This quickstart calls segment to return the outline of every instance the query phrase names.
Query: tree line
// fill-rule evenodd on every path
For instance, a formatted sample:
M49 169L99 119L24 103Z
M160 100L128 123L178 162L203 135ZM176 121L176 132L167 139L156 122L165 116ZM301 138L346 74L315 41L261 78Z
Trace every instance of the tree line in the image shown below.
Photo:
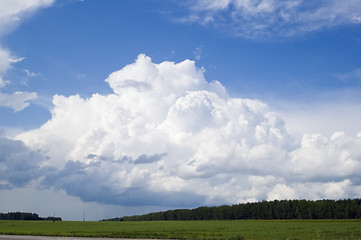
M43 218L41 217L39 217L39 215L35 213L19 212L10 212L6 213L0 213L0 220L36 220L55 221L62 221L62 218L60 217L51 217L51 216Z
M229 206L227 205L212 207L200 207L193 209L180 209L149 213L144 215L126 216L120 218L104 219L108 221L146 221L181 220L232 220L255 219L352 219L361 218L361 199L346 199L344 200L318 200L314 201L306 200L282 200L266 201L251 203L246 203Z

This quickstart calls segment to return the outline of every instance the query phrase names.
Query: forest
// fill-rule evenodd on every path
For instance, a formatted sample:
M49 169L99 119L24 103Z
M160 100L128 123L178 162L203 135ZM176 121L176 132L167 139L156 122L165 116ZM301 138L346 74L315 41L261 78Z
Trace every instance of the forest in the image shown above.
M60 217L47 217L45 218L39 217L39 215L35 213L19 212L10 212L6 213L0 213L0 220L36 220L55 221L62 221L62 218Z
M354 219L361 218L361 199L347 199L343 200L318 200L314 201L306 200L282 200L266 201L250 203L244 203L231 206L227 205L212 207L200 207L193 209L180 209L149 213L144 215L126 216L121 218L105 219L103 221L152 221L175 220L234 220L257 219L343 219Z

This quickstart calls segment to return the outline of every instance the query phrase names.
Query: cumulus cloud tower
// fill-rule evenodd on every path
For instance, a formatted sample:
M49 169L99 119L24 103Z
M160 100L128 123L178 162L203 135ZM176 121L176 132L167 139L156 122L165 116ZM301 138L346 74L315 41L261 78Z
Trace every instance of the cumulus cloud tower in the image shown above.
M68 97L56 95L53 100L52 118L40 128L20 134L17 138L21 140L31 149L41 151L49 157L43 165L50 166L52 170L45 174L41 184L65 190L69 194L77 196L86 201L95 201L105 203L132 205L196 206L202 204L215 204L236 203L251 200L260 200L277 195L277 189L290 189L291 197L297 197L297 188L306 188L291 176L294 171L300 179L299 156L305 147L286 133L284 121L268 109L267 105L258 100L228 97L225 87L217 81L209 82L205 80L203 70L196 67L193 61L188 60L178 63L165 61L159 64L153 63L149 57L141 54L136 61L112 73L106 80L115 93L107 95L95 94L85 100L77 95ZM316 184L312 174L307 174L308 169L301 168L305 175L302 179L310 184ZM350 166L359 166L359 161L355 158ZM344 183L348 175L342 175L340 181ZM323 191L320 187L316 191L315 196ZM351 168L346 174L355 174Z

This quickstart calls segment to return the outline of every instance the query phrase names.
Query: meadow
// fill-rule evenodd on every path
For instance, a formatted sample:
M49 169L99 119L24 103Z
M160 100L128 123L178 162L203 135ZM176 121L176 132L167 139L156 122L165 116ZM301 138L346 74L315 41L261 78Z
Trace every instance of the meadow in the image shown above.
M323 239L327 240L340 239L361 239L361 219L354 220L222 220L200 221L154 221L132 222L97 222L63 221L59 222L45 221L16 221L6 220L0 221L0 234L29 235L45 235L62 236L93 237L126 238L148 238L171 239L229 239L238 240L245 239L250 240L254 239L261 240L265 239L269 240L304 239Z

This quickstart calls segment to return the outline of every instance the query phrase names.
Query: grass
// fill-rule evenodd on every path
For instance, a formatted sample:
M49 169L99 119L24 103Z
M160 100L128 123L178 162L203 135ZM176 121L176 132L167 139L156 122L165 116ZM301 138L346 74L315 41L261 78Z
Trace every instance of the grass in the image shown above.
M248 220L240 221L236 220L232 221L163 221L141 222L81 222L65 221L61 222L35 221L0 221L0 234L33 235L72 236L83 237L138 238L157 238L180 239L212 239L249 240L255 239L260 240L304 240L302 239L333 240L343 239L352 240L361 239L361 219L356 220Z

